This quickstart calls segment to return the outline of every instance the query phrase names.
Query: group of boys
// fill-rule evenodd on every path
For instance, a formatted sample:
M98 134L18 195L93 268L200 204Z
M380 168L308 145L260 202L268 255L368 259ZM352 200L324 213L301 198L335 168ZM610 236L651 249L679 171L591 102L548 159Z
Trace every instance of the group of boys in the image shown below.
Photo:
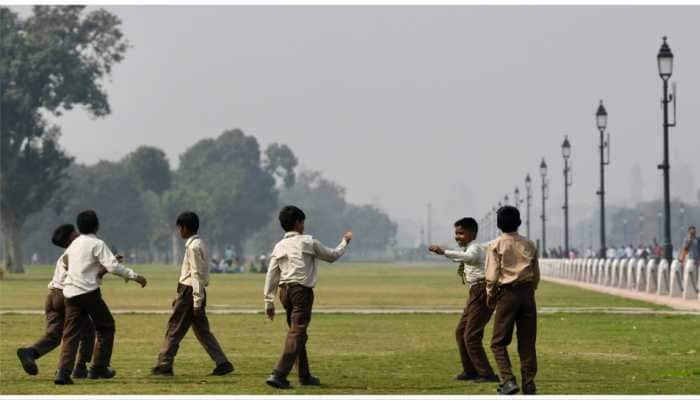
M482 344L484 329L495 309L494 327L491 345L500 374L499 393L514 394L519 391L507 351L516 326L524 394L536 394L534 379L537 368L535 347L536 331L536 310L534 292L540 279L536 245L516 232L521 223L518 208L507 206L498 210L497 223L503 234L488 244L477 244L478 224L473 218L462 218L455 223L455 239L461 250L448 250L433 244L428 249L459 263L458 274L469 289L466 306L456 329L456 337L463 370L455 379L478 382L498 382ZM110 365L115 332L114 319L99 290L104 274L111 273L146 286L146 279L123 265L121 257L112 253L106 243L97 237L99 221L95 211L87 210L77 216L78 233L72 225L61 225L54 232L52 242L65 250L58 260L45 305L47 325L46 334L31 347L17 349L17 355L25 371L33 376L39 372L35 360L62 344L58 367L54 380L56 384L73 384L72 378L110 379L117 373ZM282 355L265 383L279 389L291 388L288 376L296 363L300 385L320 385L320 380L311 374L306 346L317 277L317 259L332 263L344 254L352 237L352 232L346 232L336 248L328 248L311 236L304 234L306 215L297 206L286 206L279 212L279 222L285 234L272 251L264 286L265 313L271 321L275 315L275 297L279 288L279 299L285 310L288 331ZM153 375L172 376L174 360L181 341L191 326L197 339L215 363L212 375L226 375L234 370L209 326L206 310L206 288L209 282L208 252L199 234L199 218L194 212L181 213L176 222L179 234L185 241L185 251L172 312L155 366L151 371Z
M458 274L469 288L466 305L455 331L463 371L454 379L479 383L500 381L498 392L507 395L517 394L520 390L513 373L507 347L512 341L513 331L517 326L517 343L521 366L522 390L524 394L537 394L534 379L537 371L536 342L537 313L534 294L540 278L536 245L517 233L521 222L518 208L506 206L497 211L497 226L503 233L491 242L482 244L475 242L478 232L478 223L472 218L464 218L455 222L455 239L461 250L448 250L436 245L430 245L429 250L459 263ZM491 347L500 375L500 380L494 373L482 344L484 329L495 310Z

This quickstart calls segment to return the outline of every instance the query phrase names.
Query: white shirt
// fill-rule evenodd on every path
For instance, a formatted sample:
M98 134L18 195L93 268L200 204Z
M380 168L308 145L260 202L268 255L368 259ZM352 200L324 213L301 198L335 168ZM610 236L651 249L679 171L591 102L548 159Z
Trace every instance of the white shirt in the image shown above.
M200 308L204 300L204 288L209 284L209 273L207 251L205 245L198 235L192 235L185 243L186 248L181 268L181 273L179 282L184 285L193 287L193 302L195 308ZM220 266L226 266L225 261L222 260Z
M49 282L48 287L50 289L57 289L62 290L64 286L64 283L67 273L65 266L67 263L67 257L65 251L59 258L56 263L54 272L52 280Z
M471 242L467 247L460 250L445 250L444 255L451 260L464 265L464 276L467 283L472 284L485 279L485 271L484 267L485 255L485 248L489 244L479 244Z
M120 276L126 279L135 279L139 274L119 263L114 255L105 243L93 234L79 236L74 240L64 253L68 257L61 257L60 260L64 260L63 265L67 265L67 273L64 282L63 293L65 298L69 298L84 294L98 289L101 282L99 276L102 266L109 272Z
M319 241L314 239L309 235L302 235L297 232L287 232L282 240L275 245L270 258L269 267L266 277L264 289L264 302L269 305L273 304L277 288L280 284L297 283L310 288L315 287L317 276L316 258L332 263L345 253L348 243L344 238L336 248L332 249L326 247Z

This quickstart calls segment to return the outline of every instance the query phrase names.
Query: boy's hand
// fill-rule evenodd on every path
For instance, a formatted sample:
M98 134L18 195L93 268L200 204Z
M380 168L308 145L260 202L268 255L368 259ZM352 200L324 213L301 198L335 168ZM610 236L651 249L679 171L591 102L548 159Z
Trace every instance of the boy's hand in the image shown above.
M137 276L137 277L133 279L136 282L140 284L142 288L146 286L147 285L147 281L146 278L140 275Z
M115 257L119 263L122 263L124 259L123 255L120 254L116 254Z
M444 255L444 249L437 245L430 245L428 249L432 252L440 255Z
M267 318L271 321L274 319L275 313L275 309L274 304L272 304L266 306L266 310L265 310Z
M494 310L496 307L497 303L497 299L495 295L488 295L486 301L487 306L492 310Z
M193 310L193 317L196 318L201 318L204 314L203 308L201 307L194 307Z
M351 231L347 231L343 236L344 239L348 242L350 242L352 239L353 235Z

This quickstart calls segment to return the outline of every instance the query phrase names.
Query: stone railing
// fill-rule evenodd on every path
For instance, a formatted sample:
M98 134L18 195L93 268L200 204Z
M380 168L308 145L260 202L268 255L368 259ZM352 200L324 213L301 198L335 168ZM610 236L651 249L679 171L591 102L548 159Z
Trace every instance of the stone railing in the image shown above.
M700 285L700 278L699 267L694 260L689 260L683 265L676 259L669 265L668 260L638 259L540 259L540 268L542 276L648 293L664 296L676 297L688 300L700 300L698 289Z

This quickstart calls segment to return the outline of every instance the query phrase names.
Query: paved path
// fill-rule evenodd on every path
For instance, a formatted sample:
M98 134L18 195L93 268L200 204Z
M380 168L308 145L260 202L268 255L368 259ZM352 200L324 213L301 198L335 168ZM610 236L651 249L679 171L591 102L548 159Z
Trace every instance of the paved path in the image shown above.
M538 310L538 314L570 313L583 314L613 314L636 315L695 315L700 316L700 310L655 310L651 308L623 307L542 307ZM314 314L357 314L361 315L380 314L388 315L409 314L460 314L462 310L458 309L404 308L314 308ZM228 315L245 314L263 314L262 309L223 308L207 309L208 314ZM167 315L171 313L171 309L113 309L112 314L128 314ZM41 315L45 311L36 309L17 309L13 310L0 310L0 315ZM278 314L282 311L277 309Z
M700 300L686 300L678 297L662 296L634 290L610 287L601 285L575 281L543 276L542 279L554 283L571 286L622 297L643 301L670 307L675 310L684 311L700 312Z

